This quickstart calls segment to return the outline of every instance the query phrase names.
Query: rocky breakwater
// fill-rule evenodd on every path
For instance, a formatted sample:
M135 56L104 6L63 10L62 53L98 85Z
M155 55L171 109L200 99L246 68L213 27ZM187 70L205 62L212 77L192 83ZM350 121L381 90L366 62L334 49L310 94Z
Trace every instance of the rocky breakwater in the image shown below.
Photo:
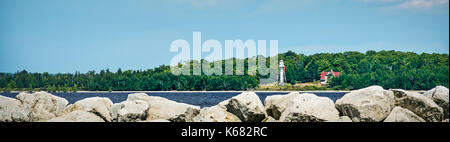
M293 92L286 95L276 95L267 97L265 101L265 109L268 115L273 118L282 122L314 122L335 121L340 121L339 111L335 107L335 105L332 100L326 97L319 97L313 94L300 94L297 92Z
M26 93L21 93L14 98L0 96L0 122L448 122L448 114L449 90L441 85L422 94L398 89L386 90L379 86L371 86L359 90L355 90L345 95L334 103L331 99L308 93L302 94L298 92L292 92L286 95L277 95L269 96L264 100L264 104L254 92L244 92L214 106L202 108L192 105L176 102L162 97L150 96L144 93L130 94L126 101L114 104L110 99L99 97L86 98L70 104L63 98L55 96L46 92Z
M336 101L336 107L341 113L341 115L350 117L353 122L425 122L437 122L448 121L448 114L444 114L444 109L448 110L448 100L449 92L447 88L439 86L422 94L415 92L407 91L400 89L395 89L385 90L380 86L373 86L353 91ZM439 95L439 98L448 98L440 101L441 105L439 105L433 100L433 96ZM445 106L447 104L447 108L443 108L440 106ZM426 95L431 94L433 95Z

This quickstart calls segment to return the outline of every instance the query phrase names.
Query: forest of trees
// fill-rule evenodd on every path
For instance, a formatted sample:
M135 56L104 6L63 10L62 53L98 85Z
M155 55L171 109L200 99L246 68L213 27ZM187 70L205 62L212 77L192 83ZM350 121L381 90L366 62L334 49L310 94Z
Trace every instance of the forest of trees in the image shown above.
M449 54L428 54L426 53L418 54L410 52L388 51L368 51L365 53L355 52L333 53L322 53L307 56L290 51L281 54L277 57L284 60L286 67L286 74L287 82L293 84L298 83L313 82L320 79L320 72L332 70L342 72L340 77L332 78L327 88L341 90L350 90L357 89L373 85L379 85L385 88L398 88L412 90L423 90L430 89L438 85L449 87ZM129 70L123 71L120 69L114 72L107 69L99 72L91 71L84 73L77 72L73 73L58 74L40 73L32 73L25 71L19 71L15 73L0 73L0 91L22 90L65 91L76 91L80 90L95 91L141 91L146 90L150 91L159 90L251 90L258 87L261 75L249 75L239 76L215 75L211 76L201 75L182 75L176 76L171 73L169 66L162 65L153 69L135 71Z
M411 52L387 51L368 51L365 53L355 52L333 53L335 54L324 53L307 56L290 52L282 54L281 57L287 66L286 73L288 83L309 82L320 79L320 71L334 71L341 72L341 76L333 78L329 83L328 88L339 90L349 90L358 89L373 85L379 85L385 88L397 88L411 90L425 90L433 88L438 85L449 86L449 54L439 54L435 53L431 54L426 53L418 54Z
M94 71L90 71L84 74L76 72L75 74L54 74L54 75L46 73L30 73L23 71L13 74L0 73L0 87L7 91L10 90L31 90L37 88L40 90L51 91L75 91L79 90L96 91L136 91L175 90L247 90L258 86L258 81L255 77L247 76L209 76L203 75L199 76L187 75L182 75L176 76L171 73L169 66L161 66L154 69L150 69L145 71L130 71L132 70L122 71L120 68L117 72L112 72L108 70L101 70L98 74Z

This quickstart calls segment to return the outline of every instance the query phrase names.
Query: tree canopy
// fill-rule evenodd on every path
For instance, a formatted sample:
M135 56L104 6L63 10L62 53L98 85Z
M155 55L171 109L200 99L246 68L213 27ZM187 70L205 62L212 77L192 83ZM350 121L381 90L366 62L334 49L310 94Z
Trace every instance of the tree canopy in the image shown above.
M328 87L334 89L344 90L346 89L350 90L362 88L372 85L379 85L385 88L398 88L412 90L423 90L430 89L438 85L449 87L449 54L425 53L419 54L411 52L387 51L367 51L366 53L354 52L332 53L323 53L308 55L299 54L289 51L278 55L278 59L283 59L286 67L286 81L290 84L312 82L319 80L321 71L334 71L341 72L341 76L332 78L329 82ZM167 90L250 90L258 87L260 78L264 77L259 74L253 75L246 74L242 76L214 75L210 76L204 75L173 75L170 71L170 66L163 65L152 69L144 70L129 70L123 71L119 68L116 72L112 72L108 69L98 72L94 71L69 73L50 74L46 72L42 73L31 73L24 70L13 73L0 73L0 88L5 91L14 90L30 90L35 89L49 91L76 91L80 90L95 91L141 91L146 90L150 91ZM248 59L245 59L245 63L244 72L247 73L247 63ZM222 61L222 68L224 68L224 61Z

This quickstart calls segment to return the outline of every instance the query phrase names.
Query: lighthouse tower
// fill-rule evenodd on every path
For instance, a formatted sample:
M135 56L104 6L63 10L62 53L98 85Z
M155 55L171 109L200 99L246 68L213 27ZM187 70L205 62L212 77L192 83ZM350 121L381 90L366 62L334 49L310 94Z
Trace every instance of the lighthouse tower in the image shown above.
M280 60L279 67L280 68L279 81L278 85L280 86L284 85L285 79L285 68L283 60Z

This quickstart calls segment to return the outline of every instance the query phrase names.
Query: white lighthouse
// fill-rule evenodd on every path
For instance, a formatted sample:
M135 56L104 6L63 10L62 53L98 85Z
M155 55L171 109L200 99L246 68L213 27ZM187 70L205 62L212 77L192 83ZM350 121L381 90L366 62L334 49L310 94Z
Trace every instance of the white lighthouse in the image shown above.
M280 60L279 67L280 68L279 81L278 85L280 86L284 85L285 77L285 68L283 60Z

